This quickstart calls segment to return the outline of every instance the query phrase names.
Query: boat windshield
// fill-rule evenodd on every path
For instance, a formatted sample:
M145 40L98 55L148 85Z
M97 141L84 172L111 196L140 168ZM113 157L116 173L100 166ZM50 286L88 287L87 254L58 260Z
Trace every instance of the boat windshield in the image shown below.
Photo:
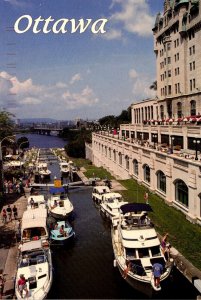
M23 255L21 260L20 263L20 267L23 267L35 265L43 263L47 261L47 259L43 251L38 251L40 252L28 253L27 253Z

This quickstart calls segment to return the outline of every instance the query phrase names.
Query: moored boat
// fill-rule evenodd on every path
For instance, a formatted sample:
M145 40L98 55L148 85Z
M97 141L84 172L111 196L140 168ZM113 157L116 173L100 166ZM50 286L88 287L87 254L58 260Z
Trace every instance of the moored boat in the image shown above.
M50 230L50 240L53 245L64 245L66 244L75 237L75 233L72 227L69 222L62 220L64 221L57 221L53 229ZM61 227L63 226L63 228L61 231Z
M49 212L53 218L60 220L63 220L69 217L72 213L74 209L74 208L71 202L68 197L65 193L65 189L63 187L57 188L55 187L51 187L49 193L50 191L50 197L48 200L48 206Z
M150 205L142 203L129 203L121 206L122 215L121 213L118 218L113 218L113 222L111 232L113 249L115 258L115 264L117 265L120 272L125 279L132 287L149 296L151 296L154 291L160 291L162 286L171 273L171 263L167 261L161 249L158 237L153 225L147 215L148 211L152 211ZM161 275L161 285L158 287L155 286L152 272L153 266L156 262L163 266L163 272ZM128 266L128 262L130 267L125 277L124 273Z
M95 186L92 191L92 197L93 201L97 203L98 204L100 204L102 202L103 198L104 195L111 192L109 188L107 187L109 186Z
M68 175L70 170L69 168L69 164L67 162L63 161L59 163L60 168L60 172L63 174Z
M107 217L108 217L111 221L113 217L115 217L119 216L120 212L120 207L125 204L128 203L124 201L121 194L117 193L108 193L102 196L102 200L100 204L100 211Z
M46 204L44 195L32 195L28 197L27 203L27 207L28 211L29 209L44 208L44 209L46 208Z
M43 244L41 239L36 241L31 241L26 243L22 245L19 255L17 271L15 285L15 292L17 299L22 299L24 298L32 300L36 299L41 300L46 298L52 284L53 271L52 270L52 262L51 253L48 243ZM25 288L23 289L21 294L18 286L18 282L22 274L26 280L27 294Z
M23 242L28 242L34 240L40 240L47 241L48 239L47 218L47 209L43 208L36 208L34 209L30 209L25 211L22 218L21 231L21 237Z
M46 162L39 162L37 166L39 175L41 176L48 177L51 175L51 171L49 170Z

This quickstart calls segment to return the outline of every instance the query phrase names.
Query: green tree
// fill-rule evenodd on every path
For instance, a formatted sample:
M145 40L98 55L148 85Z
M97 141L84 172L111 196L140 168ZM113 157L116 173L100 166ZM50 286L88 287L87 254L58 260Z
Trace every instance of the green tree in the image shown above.
M9 136L13 134L14 127L14 123L12 119L14 116L14 115L6 111L0 111L0 139L1 141L4 137Z
M155 91L157 91L157 81L154 81L150 86L149 88Z
M17 141L17 147L19 148L20 147L19 151L21 149L22 149L30 147L29 146L29 141L27 137L25 136L20 137Z

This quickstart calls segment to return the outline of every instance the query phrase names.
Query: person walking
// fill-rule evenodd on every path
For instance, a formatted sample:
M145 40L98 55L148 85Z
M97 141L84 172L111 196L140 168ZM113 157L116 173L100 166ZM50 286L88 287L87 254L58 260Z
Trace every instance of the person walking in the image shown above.
M2 212L2 220L4 224L5 224L7 220L7 216L6 209L3 209Z
M12 210L10 206L9 204L6 210L8 218L8 221L12 221Z
M14 205L12 210L14 219L16 220L18 216L18 211L16 206Z

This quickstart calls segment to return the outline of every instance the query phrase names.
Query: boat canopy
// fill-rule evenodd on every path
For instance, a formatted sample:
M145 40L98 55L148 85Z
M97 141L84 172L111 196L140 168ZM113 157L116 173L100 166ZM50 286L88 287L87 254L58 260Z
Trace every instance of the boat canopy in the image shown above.
M22 252L33 250L42 248L42 241L40 240L36 240L38 241L31 241L23 244L21 249L21 253Z
M149 204L141 203L127 203L129 204L125 204L121 206L121 210L123 214L125 214L130 212L134 212L138 213L136 212L147 211L153 211L150 205Z
M52 194L54 194L65 193L65 189L62 187L50 187L49 193L50 192Z

